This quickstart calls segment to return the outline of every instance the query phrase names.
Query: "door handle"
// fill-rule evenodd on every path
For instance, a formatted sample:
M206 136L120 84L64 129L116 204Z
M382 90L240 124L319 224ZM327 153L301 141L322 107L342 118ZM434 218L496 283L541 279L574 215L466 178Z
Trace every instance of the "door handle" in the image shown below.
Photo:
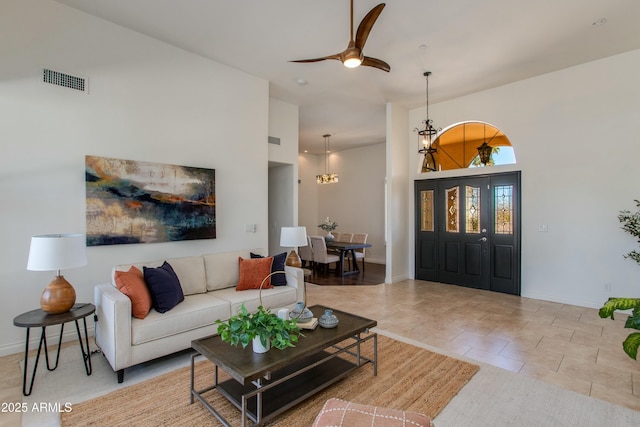
M487 237L483 237L479 239L477 240L479 241L485 242L487 241Z

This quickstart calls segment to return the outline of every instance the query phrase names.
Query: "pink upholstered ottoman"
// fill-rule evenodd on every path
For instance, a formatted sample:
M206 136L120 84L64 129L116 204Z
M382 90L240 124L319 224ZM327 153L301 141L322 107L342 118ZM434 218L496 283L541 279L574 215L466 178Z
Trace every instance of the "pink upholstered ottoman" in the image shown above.
M434 427L429 417L418 413L380 407L355 403L343 400L332 398L327 401L320 413L316 417L313 427L335 427L340 426L351 427Z

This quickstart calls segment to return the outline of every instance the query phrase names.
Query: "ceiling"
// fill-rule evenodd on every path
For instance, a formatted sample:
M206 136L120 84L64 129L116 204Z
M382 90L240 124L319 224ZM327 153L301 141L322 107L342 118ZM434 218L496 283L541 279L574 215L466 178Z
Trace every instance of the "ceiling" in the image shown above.
M412 109L425 105L426 85L423 73L430 70L429 95L431 104L624 52L640 48L640 1L636 0L401 0L389 1L374 26L364 48L364 55L384 60L392 67L389 73L369 67L347 68L335 60L304 64L288 62L297 59L315 58L344 51L349 41L349 0L56 0L61 3L267 80L270 84L270 96L299 106L300 121L299 142L300 152L320 153L324 151L323 134L330 133L332 152L385 141L385 104L393 101ZM354 0L354 31L367 12L381 1L377 0ZM603 25L593 25L598 19L607 19ZM437 123L437 128L450 125Z

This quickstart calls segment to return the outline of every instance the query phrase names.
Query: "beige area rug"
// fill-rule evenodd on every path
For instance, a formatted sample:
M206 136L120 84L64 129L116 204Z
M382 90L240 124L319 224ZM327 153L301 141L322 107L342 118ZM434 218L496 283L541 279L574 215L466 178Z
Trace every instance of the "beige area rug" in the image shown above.
M365 403L419 412L435 417L478 371L478 366L383 336L378 335L378 376L374 377L372 364L352 372L349 376L283 414L270 424L276 426L309 426L328 398L335 397ZM185 367L152 379L73 406L73 412L61 414L61 425L66 426L122 426L126 425L145 426L172 425L193 426L216 426L221 424L197 400L193 405L189 405L190 379L190 367ZM205 394L208 401L234 425L239 423L239 411L214 390ZM196 364L196 388L203 388L213 379L213 365L206 360ZM370 343L363 346L363 355L371 357L372 352Z

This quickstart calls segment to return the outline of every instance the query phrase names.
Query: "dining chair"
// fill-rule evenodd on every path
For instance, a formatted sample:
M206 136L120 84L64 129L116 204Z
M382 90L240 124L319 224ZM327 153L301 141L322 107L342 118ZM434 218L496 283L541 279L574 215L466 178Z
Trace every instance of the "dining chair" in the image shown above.
M329 264L336 262L336 269L340 268L340 256L328 253L326 243L323 236L310 236L309 238L311 242L311 247L313 255L314 265L324 265L325 272L328 272Z
M331 233L334 237L334 242L341 242L342 234L343 233L332 231ZM328 249L327 249L329 254L340 254L340 252L339 250L334 248L328 247Z
M298 253L301 258L303 269L308 261L311 269L313 269L314 262L312 249L311 246L311 242L308 235L307 237L307 246L298 247Z
M364 259L365 257L365 248L361 248L359 249L355 249L356 263L358 260L362 260L362 271L364 275L365 265ZM367 243L368 233L354 233L352 243Z
M341 233L340 238L341 239L336 239L337 242L344 242L348 243L352 242L353 237L353 233Z

